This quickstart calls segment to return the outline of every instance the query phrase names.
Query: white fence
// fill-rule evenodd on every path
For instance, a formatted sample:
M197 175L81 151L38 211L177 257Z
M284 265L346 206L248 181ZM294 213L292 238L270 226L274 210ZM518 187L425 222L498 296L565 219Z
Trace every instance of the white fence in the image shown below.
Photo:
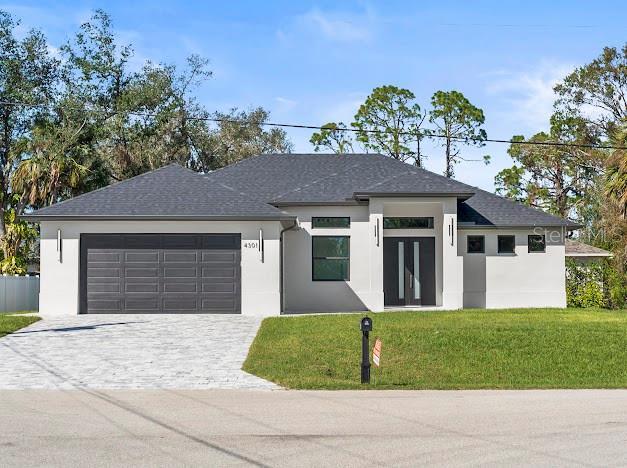
M39 307L39 286L40 282L38 276L16 276L0 275L0 312L25 311L36 311Z

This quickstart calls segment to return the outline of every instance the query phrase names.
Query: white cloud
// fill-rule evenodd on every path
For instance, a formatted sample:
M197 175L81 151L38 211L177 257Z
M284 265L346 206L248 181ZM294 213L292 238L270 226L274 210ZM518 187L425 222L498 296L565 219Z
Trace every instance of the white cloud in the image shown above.
M277 103L277 111L280 112L288 112L297 106L298 102L284 97L279 96L274 99Z
M354 12L334 10L335 11L323 10L316 7L302 14L295 16L289 24L276 31L276 37L280 42L291 43L296 37L304 34L315 40L321 39L325 41L344 43L362 43L371 40L378 19L371 8L366 8L362 11Z
M325 12L315 8L300 17L300 21L314 30L318 32L327 39L335 41L346 42L362 41L367 40L370 36L370 18L368 13L359 15Z
M489 80L486 89L487 93L501 99L506 110L501 112L503 118L515 121L526 126L531 131L537 131L546 128L550 117L553 112L553 106L556 96L553 90L554 86L573 70L573 66L567 64L543 61L534 69L517 72L502 70L495 71L486 75Z

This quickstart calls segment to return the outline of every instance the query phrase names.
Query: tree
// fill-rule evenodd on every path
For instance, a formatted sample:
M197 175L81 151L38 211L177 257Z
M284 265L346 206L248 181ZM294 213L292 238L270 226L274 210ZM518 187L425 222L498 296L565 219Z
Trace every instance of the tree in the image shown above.
M58 61L50 56L45 38L39 31L31 30L21 39L16 38L16 31L20 23L4 12L0 11L0 101L12 103L35 103L48 102L53 95L58 76ZM0 241L7 233L7 224L15 217L6 215L9 211L16 208L21 215L21 206L15 208L10 181L13 173L24 156L27 149L28 137L34 121L46 111L39 107L31 107L20 105L2 104L0 108Z
M454 166L461 161L469 161L462 157L458 146L459 142L480 147L484 146L487 135L485 130L480 127L486 122L483 111L471 104L463 94L457 91L437 91L432 97L431 101L432 109L429 114L429 121L437 127L437 132L431 132L432 137L436 134L441 136L445 150L446 165L444 175L448 177L454 177ZM488 164L490 160L490 156L483 156L483 163Z
M409 90L390 85L375 88L359 108L351 125L357 129L357 139L368 149L385 154L401 161L412 161L418 166L422 166L422 156L419 150L419 144L424 135L420 128L425 118L425 115L418 104L414 102L416 96Z
M619 149L615 149L606 162L606 174L605 195L616 204L617 209L624 219L627 219L627 150L622 148L627 148L627 125L622 130L617 132L615 137L612 141Z
M262 108L257 108L248 112L233 109L226 113L217 112L211 116L218 121L217 128L213 128L197 142L197 155L192 164L194 169L204 172L208 172L225 166L258 154L267 153L282 153L291 152L292 146L284 130L276 128L264 129L263 123L268 120L269 113Z
M354 152L352 135L350 135L351 131L339 130L347 127L343 122L336 123L334 122L330 122L322 126L322 129L318 132L314 132L310 139L310 143L312 143L316 152L323 148L325 148L335 153L340 154L350 153Z
M590 124L597 127L607 138L612 138L622 125L627 124L627 43L620 49L609 47L604 48L600 56L590 63L576 69L554 88L559 97L556 104L564 108L566 112L575 114L586 120Z
M551 127L549 133L541 132L526 140L521 136L514 136L513 140L520 143L511 144L508 152L516 164L499 172L495 179L497 193L563 217L572 217L580 219L581 215L572 210L582 209L591 189L595 183L598 171L602 168L604 155L602 151L572 146L537 145L533 143L555 143L594 144L598 143L598 135L591 134L587 125L581 119L556 113L551 118Z
M179 70L173 65L157 65L147 61L140 71L132 71L128 64L134 53L130 45L119 45L112 30L111 20L105 12L98 10L91 19L82 25L75 38L62 48L67 64L64 76L67 100L74 102L82 102L86 119L92 128L94 154L107 163L112 178L119 179L130 177L172 162L189 166L198 151L196 141L203 139L209 133L208 124L201 119L210 115L193 98L191 91L211 77L211 72L207 69L208 61L197 56L188 57L186 69Z

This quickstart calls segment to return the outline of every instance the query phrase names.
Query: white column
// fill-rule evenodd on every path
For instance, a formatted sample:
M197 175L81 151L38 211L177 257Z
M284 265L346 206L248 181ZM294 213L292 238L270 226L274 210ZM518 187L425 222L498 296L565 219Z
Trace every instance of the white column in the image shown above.
M369 206L369 222L370 226L369 239L370 275L370 291L367 297L364 298L367 307L373 311L382 311L384 307L383 280L383 204L382 200L370 199Z
M457 205L455 197L443 201L442 255L442 270L443 274L442 295L442 306L447 309L458 309L463 307L463 257L457 255L457 244L458 240L457 221Z

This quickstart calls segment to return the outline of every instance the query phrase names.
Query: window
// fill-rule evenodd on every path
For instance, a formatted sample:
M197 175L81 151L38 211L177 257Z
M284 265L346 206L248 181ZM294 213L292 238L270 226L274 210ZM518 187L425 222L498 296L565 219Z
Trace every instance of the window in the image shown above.
M545 248L546 244L544 235L528 235L528 252L545 252Z
M511 235L499 235L497 239L498 247L498 253L515 253L515 236Z
M348 236L312 236L312 277L313 281L342 281L349 280L349 263L350 257L349 253L350 249Z
M467 238L467 253L485 253L485 237L476 235L468 235Z
M350 217L312 217L312 228L350 228Z
M432 229L434 226L434 217L385 217L383 221L383 225L384 229Z

